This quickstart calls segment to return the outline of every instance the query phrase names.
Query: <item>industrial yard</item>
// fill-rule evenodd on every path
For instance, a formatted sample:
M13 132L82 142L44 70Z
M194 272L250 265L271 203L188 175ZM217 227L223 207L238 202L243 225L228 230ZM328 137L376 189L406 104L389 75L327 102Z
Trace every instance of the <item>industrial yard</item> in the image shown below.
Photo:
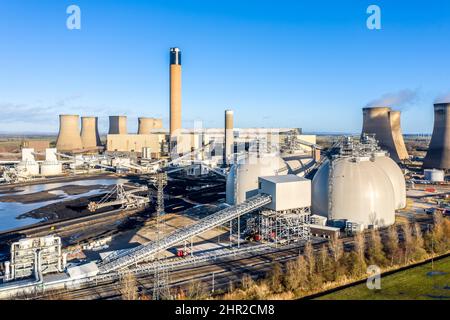
M1 103L0 108L5 110L5 131L0 131L0 300L179 300L241 301L310 300L448 300L450 237L450 95L439 96L437 91L404 90L364 103L366 98L394 85L392 76L384 73L400 62L389 58L391 65L382 67L382 81L358 87L348 81L368 83L372 75L354 77L349 69L362 70L371 55L352 56L358 47L368 47L368 43L350 43L341 46L355 50L346 54L328 48L335 39L319 50L309 44L290 48L291 39L283 44L284 52L254 44L263 38L238 30L233 44L221 49L199 37L195 45L186 45L177 34L190 34L177 24L178 10L170 20L170 35L154 16L144 17L149 26L139 22L129 33L111 29L116 37L131 41L150 37L152 45L151 53L130 43L120 48L108 47L95 59L79 48L72 47L67 53L79 52L86 64L54 82L48 91L63 91L69 96L51 105L21 89L19 95L31 99L26 103ZM285 29L275 36L255 21L254 31L282 42ZM142 14L138 4L120 7L120 16ZM78 71L93 79L85 93L77 83ZM333 78L333 74L345 60L356 64ZM94 36L88 42L94 47L112 40ZM217 18L217 39L223 37L222 19ZM37 86L49 80L32 79L37 92L47 91ZM412 75L397 73L407 86ZM232 54L244 47L246 53L239 59ZM282 108L288 100L292 109L288 112ZM30 71L30 78L47 73ZM264 54L269 49L278 62ZM315 64L318 53L327 55ZM339 57L331 66L323 62ZM210 29L201 25L205 38ZM150 61L148 65L135 64L141 60ZM73 42L81 41L74 32ZM421 78L418 87L429 80ZM115 85L108 88L108 77ZM256 78L267 78L262 85ZM241 37L249 43L236 42ZM318 83L313 92L309 86Z

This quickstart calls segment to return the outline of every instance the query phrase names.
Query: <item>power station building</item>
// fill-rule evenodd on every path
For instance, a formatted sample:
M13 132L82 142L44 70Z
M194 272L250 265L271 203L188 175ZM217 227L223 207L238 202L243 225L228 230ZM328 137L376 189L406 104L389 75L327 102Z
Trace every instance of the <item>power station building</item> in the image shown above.
M81 135L82 145L84 150L95 150L101 146L100 136L98 129L98 117L82 117L82 124Z
M400 118L400 112L391 110L389 107L373 107L369 108L363 108L363 123L362 134L366 134L375 135L375 137L379 142L381 148L389 152L391 158L397 162L408 159L408 153L404 141L401 129Z
M431 140L428 151L423 163L423 167L429 169L450 169L450 103L440 103L434 105L434 127Z

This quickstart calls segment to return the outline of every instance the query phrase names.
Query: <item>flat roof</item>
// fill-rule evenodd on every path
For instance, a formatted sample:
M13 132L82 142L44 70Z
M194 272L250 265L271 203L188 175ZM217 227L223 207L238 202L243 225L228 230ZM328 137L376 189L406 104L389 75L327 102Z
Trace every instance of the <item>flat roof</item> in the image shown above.
M282 175L266 176L258 177L261 179L274 183L286 183L293 182L306 181L310 181L307 179L302 177L298 177L298 176L293 174L289 174L287 175Z
M335 231L340 231L340 228L332 227L328 226L324 226L315 224L310 224L310 228L319 229L323 230L332 231L337 232Z

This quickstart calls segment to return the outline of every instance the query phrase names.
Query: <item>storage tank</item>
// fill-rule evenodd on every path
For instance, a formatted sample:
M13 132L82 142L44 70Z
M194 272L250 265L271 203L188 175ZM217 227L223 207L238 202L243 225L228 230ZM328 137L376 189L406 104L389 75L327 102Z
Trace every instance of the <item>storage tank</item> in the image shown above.
M379 166L388 176L393 186L394 191L395 210L406 208L406 182L403 174L400 168L397 163L387 156L385 152L378 152L374 154L375 164Z
M436 182L441 182L445 181L445 174L443 170L431 169L425 169L424 172L424 179L431 182L435 183Z
M314 177L312 183L312 213L326 217L330 220L347 221L358 223L366 228L369 226L388 226L394 224L395 220L394 189L391 181L386 172L369 157L341 157L332 161L332 169L330 173L330 160L325 160Z
M264 155L260 156L248 156L232 166L226 182L226 201L229 205L239 204L258 193L258 178L262 176L284 175L288 174L288 169L286 164L281 157L274 155Z

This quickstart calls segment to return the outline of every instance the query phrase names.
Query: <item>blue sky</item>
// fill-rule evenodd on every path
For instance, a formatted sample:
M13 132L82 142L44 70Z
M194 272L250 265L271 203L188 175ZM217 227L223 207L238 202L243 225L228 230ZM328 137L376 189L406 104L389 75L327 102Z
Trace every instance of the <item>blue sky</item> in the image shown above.
M128 114L130 132L136 129L138 116L162 117L167 125L168 115L168 52L170 47L177 46L183 50L183 125L191 128L194 120L202 120L205 127L222 127L224 108L235 109L236 127L301 127L310 132L357 132L361 130L362 107L376 100L388 100L403 112L402 123L404 133L431 132L433 123L433 100L450 93L449 71L450 67L450 1L362 0L320 1L208 0L107 0L1 0L0 5L0 111L0 132L15 131L57 132L58 113L74 113L99 116L102 132L107 126L107 115ZM382 30L367 30L366 25L366 9L371 4L378 4L382 11ZM82 30L66 29L66 7L76 3L81 9Z

